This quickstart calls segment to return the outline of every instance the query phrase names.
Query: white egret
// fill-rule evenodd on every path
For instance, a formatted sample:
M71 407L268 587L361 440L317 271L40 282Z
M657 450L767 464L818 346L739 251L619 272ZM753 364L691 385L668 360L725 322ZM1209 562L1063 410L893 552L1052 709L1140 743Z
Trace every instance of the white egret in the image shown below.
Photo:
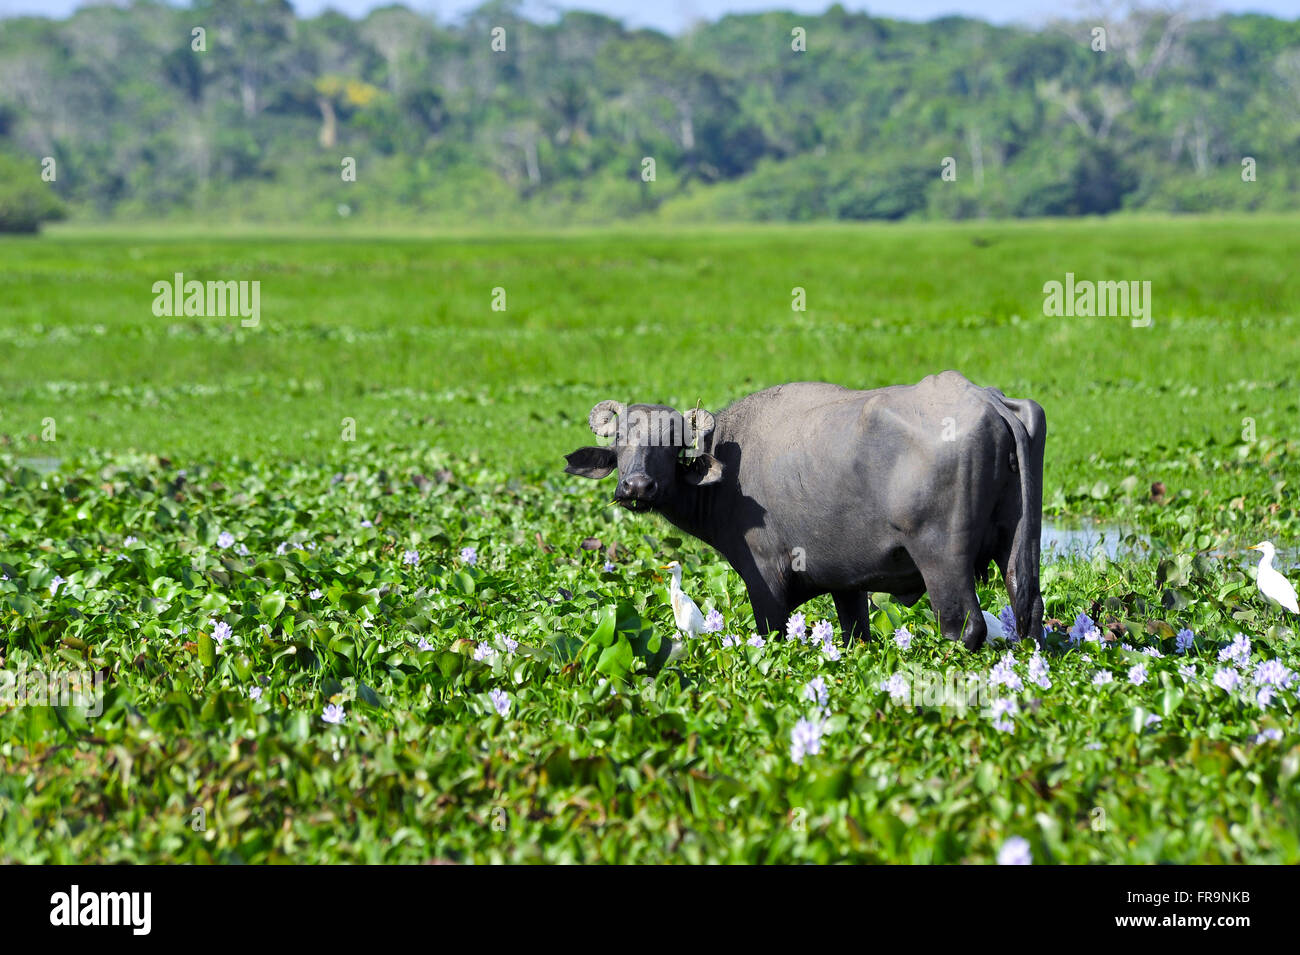
M1269 541L1264 541L1247 549L1260 551L1263 555L1259 564L1257 576L1257 584L1259 589L1268 599L1293 613L1300 614L1300 608L1297 604L1297 596L1295 590L1285 576L1272 567L1272 562L1275 555L1275 546Z
M991 643L997 641L1005 640L1005 636L1000 619L987 611L981 610L982 614L986 624L987 630L987 641Z
M679 562L674 561L662 568L671 572L672 582L670 589L670 600L677 628L690 637L697 637L704 629L704 618L696 603L681 590L682 567Z

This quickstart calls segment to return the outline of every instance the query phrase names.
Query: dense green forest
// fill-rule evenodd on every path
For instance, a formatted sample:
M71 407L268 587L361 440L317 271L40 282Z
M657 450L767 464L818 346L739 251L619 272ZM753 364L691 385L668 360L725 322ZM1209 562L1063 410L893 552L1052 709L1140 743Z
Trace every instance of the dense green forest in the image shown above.
M1300 208L1300 22L1250 15L1201 19L1169 9L1051 24L1035 31L954 17L914 24L830 8L820 16L775 12L722 18L674 38L588 13L566 12L545 23L528 21L513 3L490 2L453 25L392 5L355 20L334 12L300 19L285 0L198 0L188 9L139 0L128 6L91 6L62 21L31 17L0 20L0 219L26 224L64 209L80 218L290 222L571 223L653 216L667 221L946 218L1076 215L1131 209L1177 212Z

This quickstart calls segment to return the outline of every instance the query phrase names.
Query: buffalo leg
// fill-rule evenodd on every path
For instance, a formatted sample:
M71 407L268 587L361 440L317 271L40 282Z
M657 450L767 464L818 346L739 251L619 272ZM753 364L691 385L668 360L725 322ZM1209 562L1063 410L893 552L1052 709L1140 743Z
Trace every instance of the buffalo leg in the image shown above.
M1009 601L1016 618L1017 635L1021 638L1032 638L1041 645L1042 635L1043 601L1035 579L1023 580L1016 575L1015 568L1016 564L1010 546L1004 552L999 552L995 559L1007 587Z
M775 631L779 634L784 632L791 609L786 594L761 577L746 578L746 586L755 618L757 632L764 636Z
M866 641L870 638L868 611L869 605L869 594L863 591L841 590L832 592L841 630L847 643L855 639Z
M1002 574L1008 593L1009 602L1015 615L1018 638L1031 638L1040 644L1042 639L1041 628L1043 609L1041 594L1035 592L1033 586L1020 581L1011 569L1011 561L1009 557L1005 560L999 555L996 561Z
M960 642L969 650L978 650L985 642L987 630L978 599L969 561L948 559L942 562L931 563L916 561L924 579L932 606L938 618L940 631L945 638Z

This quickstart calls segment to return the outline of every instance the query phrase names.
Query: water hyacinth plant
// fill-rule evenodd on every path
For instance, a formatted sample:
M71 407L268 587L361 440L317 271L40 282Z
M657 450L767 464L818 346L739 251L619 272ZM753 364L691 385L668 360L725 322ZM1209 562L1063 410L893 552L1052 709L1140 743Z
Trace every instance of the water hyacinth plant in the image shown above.
M1241 547L1268 538L1279 544L1275 566L1295 579L1300 445L1286 430L1294 348L1243 346L1249 333L1289 342L1300 300L1289 266L1300 254L1294 223L1225 225L1234 268L1224 280L1224 248L1169 222L1011 228L982 220L963 228L805 229L797 242L722 228L709 241L652 234L474 242L277 242L277 313L256 330L218 322L140 320L143 273L183 256L196 273L267 260L267 244L240 240L11 242L0 260L12 290L2 337L17 369L0 416L0 653L6 672L66 668L105 675L101 710L0 703L0 863L698 862L1040 864L1300 862L1297 621L1263 602ZM832 380L884 384L930 374L952 352L980 379L1042 399L1051 423L1043 503L1048 524L1098 519L1126 530L1115 550L1049 553L1042 560L1045 638L970 651L940 639L931 601L869 597L870 642L848 640L830 594L804 604L788 626L760 635L742 582L719 555L654 516L605 507L604 489L565 476L555 450L588 438L582 415L598 382L674 404L718 407L761 382L787 381L795 366ZM1061 249L1089 258L1142 254L1163 296L1152 330L1102 321L1050 322L1023 307L1024 276L1057 275ZM842 262L887 263L904 254L935 297L895 296L864 314ZM690 568L690 592L709 613L700 639L679 641L659 568L675 559ZM810 290L809 315L774 310L772 282L720 282L719 275L787 276ZM630 340L682 341L703 363L645 362ZM1005 585L995 567L975 595L1013 633ZM483 289L510 286L510 312L487 312ZM57 443L26 439L48 413L60 419ZM899 368L861 357L865 327ZM777 315L762 336L726 315ZM646 302L645 334L627 323L626 301ZM447 300L411 319L433 280ZM1002 380L1014 352L1033 381ZM941 353L924 328L951 320ZM356 418L357 441L339 441L338 420ZM1064 355L1105 355L1084 374ZM202 838L189 827L194 806L210 819ZM1243 438L1242 417L1258 420L1259 436Z

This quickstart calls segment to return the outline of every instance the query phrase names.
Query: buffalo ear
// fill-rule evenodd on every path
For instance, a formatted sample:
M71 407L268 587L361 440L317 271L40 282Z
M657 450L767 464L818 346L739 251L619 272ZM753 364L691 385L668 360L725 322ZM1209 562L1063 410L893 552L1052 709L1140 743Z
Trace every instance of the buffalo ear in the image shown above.
M716 458L707 453L701 452L687 463L685 472L683 476L687 483L697 486L713 485L721 481L723 476L723 466Z
M606 477L615 469L617 462L616 452L612 448L588 446L579 449L566 456L567 465L565 469L566 473L593 479L600 479Z

